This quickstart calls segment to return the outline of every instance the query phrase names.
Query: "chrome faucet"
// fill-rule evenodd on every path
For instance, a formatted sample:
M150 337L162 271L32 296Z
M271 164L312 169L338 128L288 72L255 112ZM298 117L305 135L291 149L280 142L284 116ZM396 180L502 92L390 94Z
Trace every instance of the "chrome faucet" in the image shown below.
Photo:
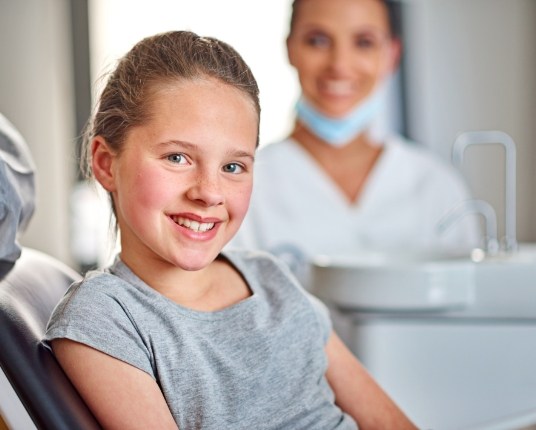
M490 255L496 255L499 251L499 244L497 232L497 223L496 214L492 206L487 202L483 200L471 199L463 201L446 214L437 224L437 232L441 234L448 230L451 226L455 224L463 217L468 214L475 213L479 214L484 218L485 222L486 235L485 240L485 251Z
M508 252L517 251L516 226L516 150L515 143L509 135L500 131L473 131L463 133L457 137L453 147L452 161L456 167L461 168L463 163L463 158L465 150L468 146L479 144L499 144L503 146L505 151L505 174L505 229L504 250Z

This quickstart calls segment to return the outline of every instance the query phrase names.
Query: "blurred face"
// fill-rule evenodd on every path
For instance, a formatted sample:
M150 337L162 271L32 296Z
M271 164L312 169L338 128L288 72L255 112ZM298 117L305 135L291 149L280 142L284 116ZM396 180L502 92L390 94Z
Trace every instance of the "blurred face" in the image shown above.
M394 69L398 56L398 43L390 37L387 7L379 0L301 0L296 12L294 26L287 42L288 53L290 62L297 71L304 96L321 112L332 117L339 117L346 114L370 94Z
M105 143L97 138L93 145L93 166L96 177L113 196L121 237L121 258L132 267L142 264L146 267L153 263L158 263L154 266L171 265L187 270L200 270L214 260L223 247L237 231L247 211L252 187L253 160L257 136L258 118L252 103L247 96L227 84L208 78L203 80L181 82L158 89L152 99L150 122L130 130L121 152L117 155L109 151Z

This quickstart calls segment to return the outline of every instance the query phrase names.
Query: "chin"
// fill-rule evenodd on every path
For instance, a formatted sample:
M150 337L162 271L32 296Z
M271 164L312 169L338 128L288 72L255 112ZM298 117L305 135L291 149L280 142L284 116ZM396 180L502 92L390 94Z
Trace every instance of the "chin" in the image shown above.
M175 261L170 262L180 269L187 271L198 271L204 269L210 265L216 258L218 254L210 253L199 253L201 254L193 253L186 253L179 255Z
M176 266L185 271L192 272L194 272L199 271L207 267L207 265L198 265L200 266L194 265L180 265Z

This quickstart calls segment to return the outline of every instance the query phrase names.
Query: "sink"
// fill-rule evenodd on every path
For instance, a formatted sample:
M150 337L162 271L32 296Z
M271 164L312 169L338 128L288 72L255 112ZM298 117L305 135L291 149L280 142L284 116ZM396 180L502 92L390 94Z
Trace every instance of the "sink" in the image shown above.
M533 340L536 336L536 244L520 244L516 252L506 252L491 256L475 250L471 255L395 254L372 253L363 255L318 257L313 264L312 292L324 301L345 312L335 314L344 341L380 384L406 413L422 428L461 429L508 429L521 428L521 423L533 423L534 415L529 416L524 413L534 408L536 385L536 347Z
M313 260L311 291L320 298L346 310L375 311L389 312L448 311L453 315L463 313L467 315L482 317L488 315L505 317L509 316L535 318L536 311L536 244L520 244L517 251L488 256L478 249L467 255L420 253L368 253L340 256L319 256Z
M422 428L498 430L527 428L536 421L536 342L536 243L518 243L515 233L515 146L509 136L499 132L470 132L460 135L455 144L456 164L461 165L466 146L476 144L501 143L506 150L505 235L500 246L488 246L497 239L495 222L487 222L486 243L487 253L478 249L464 255L420 253L368 253L340 256L318 256L313 263L310 286L313 293L330 305L330 311L341 310L345 312L333 312L334 328L377 381L404 411ZM488 206L472 202L450 217L450 223L476 208L486 216ZM487 214L488 221L496 218Z

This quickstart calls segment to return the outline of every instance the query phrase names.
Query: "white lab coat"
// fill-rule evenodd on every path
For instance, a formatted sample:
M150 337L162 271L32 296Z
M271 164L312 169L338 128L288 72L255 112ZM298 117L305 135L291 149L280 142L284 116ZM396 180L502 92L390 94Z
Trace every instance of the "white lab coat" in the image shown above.
M407 251L462 252L481 244L479 229L475 216L463 218L443 234L437 232L437 222L461 201L470 198L469 192L457 171L424 148L408 142L397 136L387 138L384 150L372 171L357 202L350 203L329 177L321 170L316 162L298 143L289 139L262 147L257 154L254 177L254 187L249 212L231 246L266 249L277 254L300 252L306 261L318 255L345 255L373 251L392 252Z

